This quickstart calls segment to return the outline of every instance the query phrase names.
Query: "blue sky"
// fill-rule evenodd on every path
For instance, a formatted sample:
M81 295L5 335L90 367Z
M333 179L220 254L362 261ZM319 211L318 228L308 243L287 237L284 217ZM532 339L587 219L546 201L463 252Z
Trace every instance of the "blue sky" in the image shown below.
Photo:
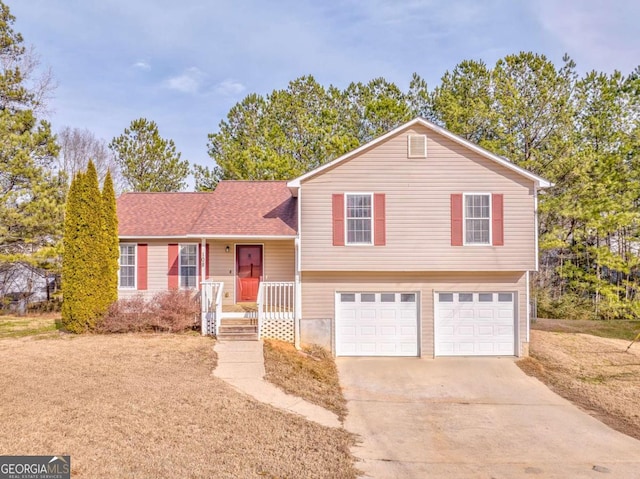
M640 62L640 3L636 0L367 0L325 1L288 0L267 2L250 0L5 0L16 19L15 29L23 34L26 45L33 45L44 66L51 67L57 83L48 118L56 131L66 126L88 129L108 142L138 117L155 120L163 137L173 139L182 156L193 163L212 165L207 153L207 133L217 132L219 123L234 104L253 91L262 94L285 87L290 80L309 73L326 86L346 87L351 81L367 81L380 75L406 89L413 71L425 78L432 89L444 73L464 59L481 59L490 65L507 54L528 51L540 52L559 65L565 51L577 62L579 71L631 72Z

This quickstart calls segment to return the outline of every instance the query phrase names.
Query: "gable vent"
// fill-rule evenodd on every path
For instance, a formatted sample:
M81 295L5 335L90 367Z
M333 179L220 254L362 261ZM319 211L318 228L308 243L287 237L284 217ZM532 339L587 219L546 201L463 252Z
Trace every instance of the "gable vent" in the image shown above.
M426 147L427 149L426 140L426 135L408 135L408 158L426 158Z

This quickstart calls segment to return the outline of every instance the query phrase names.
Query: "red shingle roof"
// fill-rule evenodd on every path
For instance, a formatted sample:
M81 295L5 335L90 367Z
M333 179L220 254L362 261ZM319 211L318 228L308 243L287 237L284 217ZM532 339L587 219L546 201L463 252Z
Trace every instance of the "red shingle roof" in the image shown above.
M285 181L221 181L214 192L208 193L125 193L118 198L117 204L119 224L119 235L132 237L201 235L208 236L227 235L250 236L291 236L296 234L297 226L297 214L296 199L292 197Z

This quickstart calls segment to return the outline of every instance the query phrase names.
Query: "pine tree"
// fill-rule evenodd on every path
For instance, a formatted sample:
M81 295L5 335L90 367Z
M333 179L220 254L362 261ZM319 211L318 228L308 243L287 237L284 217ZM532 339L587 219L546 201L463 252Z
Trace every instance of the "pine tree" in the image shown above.
M124 130L123 134L114 138L109 145L115 156L115 161L120 169L123 181L127 189L133 191L156 192L164 192L179 191L185 187L185 181L189 173L189 164L187 160L181 160L181 153L177 151L173 140L166 140L160 136L157 124L144 118L140 118L131 122L130 126Z
M103 285L105 296L105 310L109 305L117 300L119 248L118 229L118 224L116 208L116 198L110 171L108 171L104 181L102 195L103 233L106 252L105 253Z
M92 329L101 315L106 311L108 304L105 281L105 258L107 257L102 196L99 189L96 168L90 161L86 173L79 173L73 180L68 194L64 233L63 280L63 293L62 324L68 331L77 333Z
M0 261L30 261L36 251L42 257L54 250L59 240L62 223L65 183L50 169L58 150L49 122L38 119L37 113L44 107L42 94L50 90L46 79L36 79L30 66L35 60L29 50L25 48L22 35L12 29L16 18L11 14L8 6L0 1L0 232Z

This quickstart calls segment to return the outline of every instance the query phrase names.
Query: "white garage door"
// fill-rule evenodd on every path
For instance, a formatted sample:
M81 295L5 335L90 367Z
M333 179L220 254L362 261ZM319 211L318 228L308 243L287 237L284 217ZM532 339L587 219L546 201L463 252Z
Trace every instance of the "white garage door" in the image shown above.
M506 292L474 293L464 292L440 292L435 294L435 356L478 356L515 355L515 312L514 293Z
M387 292L383 293L361 292L345 292L336 294L336 356L418 356L418 322L417 293Z

